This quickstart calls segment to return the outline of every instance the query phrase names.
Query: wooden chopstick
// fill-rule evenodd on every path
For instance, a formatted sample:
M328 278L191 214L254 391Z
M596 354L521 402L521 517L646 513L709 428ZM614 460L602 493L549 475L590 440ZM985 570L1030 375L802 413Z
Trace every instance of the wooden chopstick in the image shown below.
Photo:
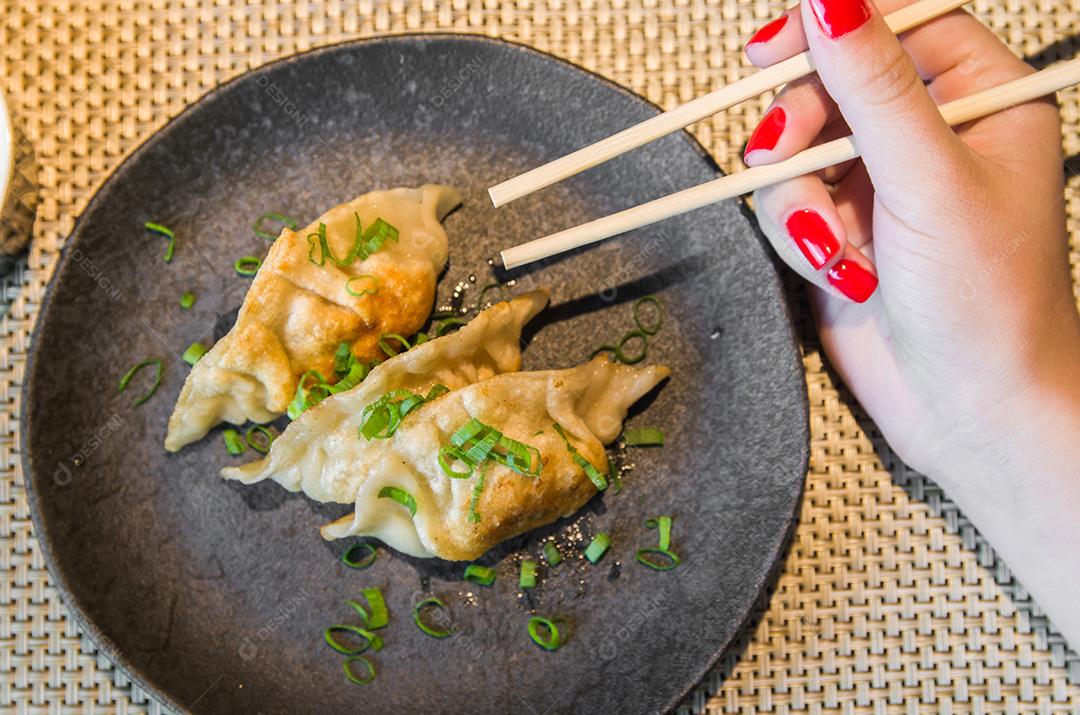
M814 66L808 51L756 72L747 77L638 124L576 151L489 188L489 195L493 203L497 207L581 172L730 107L813 72ZM969 0L921 0L888 15L885 19L889 27L898 34L962 6Z
M505 268L514 268L659 221L666 218L856 158L861 154L854 139L850 136L816 146L778 163L753 167L569 229L504 250L501 255ZM1080 59L1074 59L941 106L940 111L950 125L955 126L1055 92L1080 82Z

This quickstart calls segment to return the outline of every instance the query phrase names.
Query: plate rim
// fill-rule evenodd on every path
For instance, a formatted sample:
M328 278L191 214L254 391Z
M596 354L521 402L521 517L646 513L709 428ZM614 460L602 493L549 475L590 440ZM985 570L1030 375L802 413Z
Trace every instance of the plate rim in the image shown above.
M32 400L39 335L51 309L58 279L71 261L73 250L87 217L142 155L161 141L175 126L206 102L244 82L284 66L322 55L366 45L401 43L432 40L487 43L498 45L573 69L660 113L664 108L635 91L573 61L520 42L469 32L422 31L378 35L342 40L281 57L245 71L212 88L188 104L133 148L103 179L77 217L59 252L30 332L18 417L20 465L34 535L51 581L63 605L81 632L110 663L115 675L117 671L146 694L175 712L188 712L206 693L187 706L178 703L172 694L145 679L141 670L116 646L73 597L62 571L55 566L51 537L43 518L29 449L27 424ZM803 414L798 441L803 475L781 539L768 555L771 566L757 585L758 593L732 633L692 676L689 684L662 706L665 713L676 709L691 696L757 616L781 570L796 531L803 501L810 454L809 396L791 305L780 274L781 265L762 237L756 217L743 196L736 199L740 212L750 223L774 268L771 279L781 296L780 306L794 355L792 369L801 385L798 402ZM715 173L724 174L713 156L686 128L675 132Z

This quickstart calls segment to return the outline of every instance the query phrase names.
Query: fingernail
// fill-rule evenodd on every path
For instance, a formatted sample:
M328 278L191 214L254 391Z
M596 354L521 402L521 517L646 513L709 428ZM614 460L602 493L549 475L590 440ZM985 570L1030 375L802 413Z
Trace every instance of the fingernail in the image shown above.
M819 26L828 37L836 39L862 26L871 16L870 8L864 0L809 0Z
M747 144L744 156L755 150L770 150L775 148L786 125L786 112L780 107L775 107L768 111L752 134Z
M828 282L846 296L857 303L863 303L871 296L878 284L877 277L857 263L843 258L828 270Z
M761 27L749 40L746 44L747 46L755 44L767 42L778 34L788 22L788 14L783 14L778 18Z
M803 209L792 213L784 223L789 234L814 269L820 269L825 266L829 259L839 251L840 245L838 240L823 217L815 211L808 209Z

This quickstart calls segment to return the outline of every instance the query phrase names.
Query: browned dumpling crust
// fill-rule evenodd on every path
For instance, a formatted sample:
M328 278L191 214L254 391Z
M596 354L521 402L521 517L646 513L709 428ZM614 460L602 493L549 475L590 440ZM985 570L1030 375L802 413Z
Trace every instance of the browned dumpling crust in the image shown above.
M476 559L499 542L574 513L598 491L553 425L559 424L571 446L603 475L608 466L604 445L618 437L628 408L670 374L666 366L632 367L599 358L569 370L501 374L450 392L409 413L390 439L336 443L338 451L320 466L347 477L355 495L355 513L322 528L324 538L333 539L356 535L376 537L395 549L414 556L461 560ZM543 464L538 476L524 476L501 464L489 461L476 469L485 471L485 483L474 506L470 506L478 473L466 479L450 478L439 464L439 453L457 430L474 418L539 451ZM406 491L415 499L415 515L396 501L378 496L388 486Z
M285 413L302 373L315 369L325 376L332 373L335 348L347 342L357 357L367 361L380 355L379 337L389 333L412 335L426 323L433 304L437 277L447 261L448 241L440 221L461 202L457 191L445 185L371 192L332 209L298 232L285 228L271 248L248 291L233 329L196 363L188 377L169 422L165 448L173 452L201 438L217 423L267 422ZM343 267L328 259L320 266L308 259L312 249L307 236L318 233L320 223L326 225L326 239L333 256L346 257L355 240L357 215L365 228L380 218L398 230L398 240L386 240L376 252ZM375 285L376 292L353 296L347 288L349 279L370 275L351 284L354 293Z

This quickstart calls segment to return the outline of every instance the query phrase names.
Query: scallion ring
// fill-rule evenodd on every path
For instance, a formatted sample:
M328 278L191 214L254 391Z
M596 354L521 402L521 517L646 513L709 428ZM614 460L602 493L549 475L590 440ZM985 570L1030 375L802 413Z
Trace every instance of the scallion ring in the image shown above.
M352 608L364 620L367 629L374 630L384 627L388 624L389 620L388 610L380 589L375 587L363 589L363 595L368 604L370 611L354 600L349 600L345 603Z
M415 517L417 506L415 499L409 492L394 486L388 486L381 489L378 494L378 498L389 498L405 507L409 510L411 516Z
M208 347L198 342L194 342L186 349L182 355L183 361L193 367L209 350Z
M496 576L495 569L476 564L469 564L466 568L464 574L464 580L485 586L490 586L494 581Z
M594 565L599 562L610 547L610 538L605 532L598 532L586 549L584 553L585 557Z
M186 292L181 296L180 303L181 308L185 309L189 309L195 304L196 300L196 295L192 292Z
M152 366L156 366L156 372L154 381L148 391L134 401L133 405L138 406L143 404L152 397L160 385L164 372L164 365L161 359L154 358L142 361L131 367L122 377L119 382L119 391L123 393L135 374L145 367Z
M346 291L352 296L359 297L366 295L373 295L377 293L381 282L377 276L370 274L362 274L356 276L350 277L345 284ZM368 281L363 285L358 284L354 288L354 281Z
M448 637L456 632L456 628L439 629L431 626L425 623L422 617L422 612L427 609L432 608L442 611L446 610L446 605L442 600L436 597L429 597L422 600L415 605L413 609L413 618L414 622L421 631L432 637L441 639Z
M241 454L245 451L246 447L237 430L230 428L223 430L223 437L228 453L233 456L237 456Z
M533 616L528 620L528 632L532 640L542 648L548 651L553 651L558 649L562 643L559 631L555 623L551 620L543 617ZM545 630L547 634L541 633L541 629Z
M453 318L448 318L440 322L435 332L438 337L440 337L446 334L451 330L457 327L461 327L467 325L468 321L460 318L452 317Z
M255 451L265 455L269 452L271 446L275 438L274 433L264 425L255 424L249 427L245 433L245 440L248 446ZM262 439L256 438L256 435L261 435Z
M270 241L275 241L281 233L279 232L276 236L265 229L264 221L271 221L276 222L288 227L294 231L298 228L298 222L297 220L282 214L273 212L268 212L259 217L253 225L253 231L256 236Z
M165 237L169 240L164 257L164 262L170 263L173 258L175 247L175 236L173 231L164 225L152 222L146 222L144 225L145 229Z
M377 652L383 648L383 639L378 635L358 626L347 624L337 624L324 629L324 641L334 650L345 655L357 655L370 649ZM340 633L358 637L364 640L361 645L351 647L339 642L334 636Z
M673 569L681 563L680 559L673 551L652 547L638 549L635 556L636 560L640 563L655 570L664 571ZM651 556L660 556L669 560L666 562L659 562L649 558Z
M648 344L648 337L644 330L638 329L634 329L629 331L621 338L617 344L614 352L617 359L625 364L635 364L643 360L646 356ZM628 343L638 338L641 342L640 352L628 354L625 349Z
M375 561L377 557L376 549L369 543L365 542L358 542L351 545L340 557L340 561L348 567L356 569L363 569L372 565ZM362 550L366 553L358 559L358 552Z
M639 299L634 304L632 310L633 319L638 328L650 336L656 334L660 329L664 323L665 313L664 307L661 301L654 295L650 295ZM647 323L642 320L641 308L649 304L655 306L656 314L655 321L651 323Z
M554 542L549 541L544 544L543 548L543 552L545 559L550 567L557 566L562 560L562 556Z
M376 677L376 672L371 660L365 657L356 655L358 656L351 656L345 659L342 666L345 674L348 679L355 684L360 685L367 685L374 681ZM360 677L355 674L352 669L352 663L359 662L365 666L368 674L366 677Z
M400 353L394 350L386 340L390 339L398 341L403 348L402 352L407 351L412 347L409 341L401 335L394 333L382 334L378 341L378 345L388 357L394 357Z
M443 472L449 477L453 479L464 479L470 477L473 472L473 467L466 461L465 456L458 447L451 445L447 445L440 449L438 460L439 465ZM454 463L458 461L462 462L469 468L465 470L454 470Z
M663 431L657 428L642 428L640 429L632 429L624 431L623 440L626 446L646 447L651 446L663 446L665 438Z
M234 262L234 269L237 274L243 277L248 277L255 276L262 264L262 260L254 256L245 256L238 259Z
M654 528L658 529L659 539L659 548L667 551L670 547L672 523L673 521L672 516L662 515L655 518L650 518L645 521L646 528Z
M521 562L519 578L519 587L523 589L530 589L535 588L536 584L537 561L526 559Z

